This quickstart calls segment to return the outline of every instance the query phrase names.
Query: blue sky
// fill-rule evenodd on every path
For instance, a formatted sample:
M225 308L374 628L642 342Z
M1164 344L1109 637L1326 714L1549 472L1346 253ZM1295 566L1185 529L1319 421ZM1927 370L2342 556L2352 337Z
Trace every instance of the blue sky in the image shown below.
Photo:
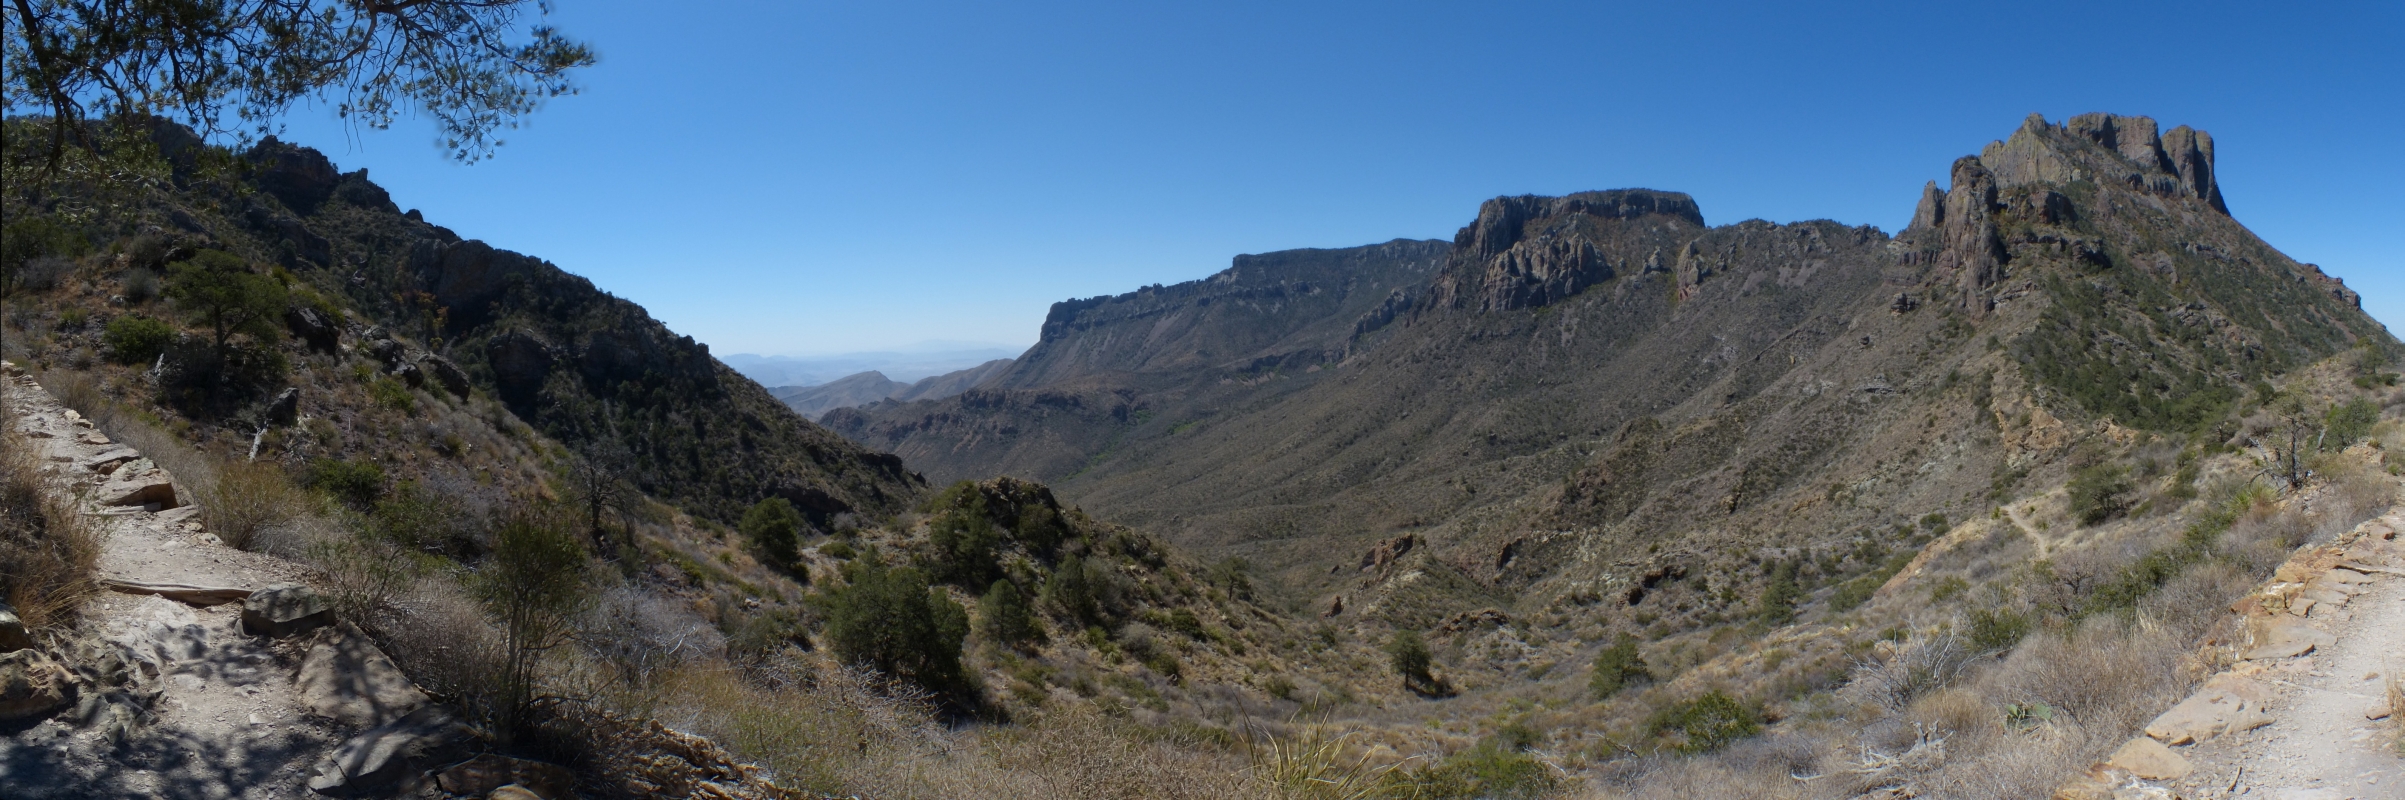
M322 110L298 109L285 137L326 150L345 170L364 166L403 205L470 237L553 260L725 353L804 354L888 349L931 340L1029 345L1052 301L1204 277L1239 253L1451 236L1488 196L1643 186L1693 193L1710 223L1827 218L1897 230L1908 220L1920 185L2037 111L2054 120L2090 110L2147 115L2214 134L2224 194L2235 216L2277 247L2345 279L2392 330L2405 314L2405 3L1858 3L1839 8L1790 3L876 3L560 0L553 22L601 53L576 96L551 102L484 164L445 162L428 127L407 121L388 131L347 131Z

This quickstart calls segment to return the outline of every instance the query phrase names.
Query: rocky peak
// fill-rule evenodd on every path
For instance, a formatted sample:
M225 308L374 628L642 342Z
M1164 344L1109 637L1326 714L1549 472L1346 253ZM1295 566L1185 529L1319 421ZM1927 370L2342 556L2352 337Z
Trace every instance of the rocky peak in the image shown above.
M2192 198L2223 214L2228 213L2214 176L2213 145L2210 135L2183 125L2158 134L2158 123L2149 117L2090 113L2073 117L2059 125L2050 124L2040 115L2032 114L2008 140L1987 144L1979 158L2005 188L2037 183L2064 184L2081 180L2116 184L2168 198Z
M1668 271L1658 263L1662 242L1648 242L1650 249L1638 250L1627 237L1604 231L1608 228L1682 231L1691 226L1697 234L1706 226L1696 202L1687 194L1640 189L1623 189L1549 197L1529 195L1493 198L1482 204L1478 218L1457 234L1450 264L1435 288L1435 305L1493 311L1545 305L1611 279L1623 271L1612 262L1642 261L1654 271Z

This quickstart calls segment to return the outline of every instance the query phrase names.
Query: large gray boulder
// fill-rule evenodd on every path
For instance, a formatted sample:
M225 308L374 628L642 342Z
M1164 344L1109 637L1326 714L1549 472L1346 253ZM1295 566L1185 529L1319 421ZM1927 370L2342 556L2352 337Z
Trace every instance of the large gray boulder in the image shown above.
M269 586L251 593L244 601L241 623L245 631L252 634L280 638L310 631L333 621L332 605L316 591L302 584L284 583Z
M315 714L335 720L350 728L363 728L390 722L426 705L429 699L366 637L344 633L328 637L310 648L296 675L295 684L304 704Z
M430 704L389 723L364 732L342 743L316 765L307 785L314 791L325 795L348 796L379 792L422 770L458 757L475 733L448 708Z

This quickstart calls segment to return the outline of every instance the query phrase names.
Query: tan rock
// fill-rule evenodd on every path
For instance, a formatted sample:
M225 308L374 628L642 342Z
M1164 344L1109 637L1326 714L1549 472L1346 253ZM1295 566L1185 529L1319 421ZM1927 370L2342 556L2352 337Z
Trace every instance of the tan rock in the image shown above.
M2364 717L2368 720L2376 721L2388 718L2393 711L2386 703L2375 703L2364 710Z
M91 495L94 501L103 506L142 506L156 503L163 509L180 506L172 478L164 472L148 465L146 460L137 459L111 473L109 480L97 487Z
M303 703L313 712L355 728L380 725L400 717L426 704L430 700L366 637L344 634L333 636L313 646L304 659L295 677L295 687L301 692Z
M496 788L486 796L490 800L554 800L517 784L511 784Z
M2270 717L2262 711L2260 700L2250 700L2229 689L2206 688L2186 699L2152 721L2143 729L2146 735L2169 745L2184 745L2206 742L2222 734L2250 730L2271 723Z
M249 589L234 587L220 587L165 583L148 583L104 578L100 582L104 588L123 593L157 595L198 607L208 607L245 599L253 592Z
M0 603L0 652L12 652L34 647L34 640L14 610L5 603Z
M2363 573L2341 567L2332 569L2324 574L2323 580L2348 584L2367 584L2373 581L2372 577Z
M2131 740L2114 753L2106 764L2126 770L2140 778L2156 780L2177 780L2185 777L2194 769L2187 759L2151 738L2140 737Z
M44 718L65 706L75 693L72 678L62 666L41 651L26 649L0 655L0 722L9 723Z
M2286 658L2304 655L2319 647L2335 644L2335 637L2328 633L2311 628L2305 622L2291 618L2258 618L2254 635L2255 646L2244 653L2241 658L2248 660Z

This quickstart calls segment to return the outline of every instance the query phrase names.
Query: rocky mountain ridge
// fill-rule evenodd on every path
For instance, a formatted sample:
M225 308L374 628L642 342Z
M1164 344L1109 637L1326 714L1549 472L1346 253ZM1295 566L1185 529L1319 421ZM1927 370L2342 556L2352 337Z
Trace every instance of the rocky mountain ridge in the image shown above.
M909 383L888 379L883 372L873 370L854 374L827 383L810 386L785 386L771 388L771 393L803 416L815 421L834 409L866 405L883 401L906 402L921 400L938 400L954 396L992 381L1008 369L1015 359L993 359L974 367L931 376Z

